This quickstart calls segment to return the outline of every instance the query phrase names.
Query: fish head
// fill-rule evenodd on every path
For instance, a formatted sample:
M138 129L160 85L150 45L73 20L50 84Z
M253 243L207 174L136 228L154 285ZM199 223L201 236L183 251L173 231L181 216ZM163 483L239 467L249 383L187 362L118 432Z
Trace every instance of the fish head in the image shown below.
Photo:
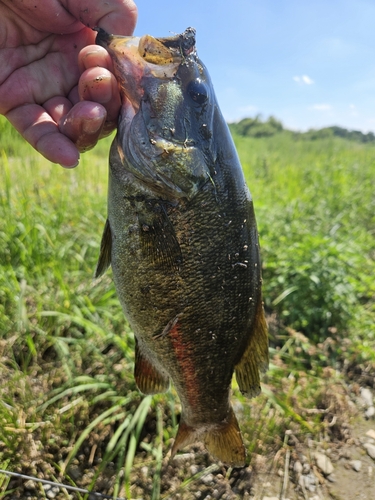
M118 127L118 139L119 154L124 158L123 163L136 177L156 190L163 191L163 195L178 199L184 197L191 198L203 184L211 178L210 170L214 162L215 153L212 146L212 133L215 110L218 109L210 77L205 67L197 55L195 44L195 29L189 28L180 35L164 38L155 38L149 35L141 37L127 37L110 35L100 29L97 38L97 43L105 47L112 57L115 75L118 81L122 98L122 107Z

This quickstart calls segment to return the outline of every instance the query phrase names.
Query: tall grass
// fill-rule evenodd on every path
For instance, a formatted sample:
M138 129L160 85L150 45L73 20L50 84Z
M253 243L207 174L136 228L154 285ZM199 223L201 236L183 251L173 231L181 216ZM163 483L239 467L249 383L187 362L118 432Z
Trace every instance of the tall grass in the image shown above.
M365 334L367 340L374 341L375 329L373 322L375 287L374 279L375 193L373 187L375 168L375 147L333 138L316 141L295 141L288 135L281 134L270 139L235 138L250 187L254 195L263 252L265 301L270 309L276 310L284 323L306 334L315 341L324 341L328 336Z
M162 458L175 432L179 405L174 393L154 398L143 398L136 390L133 377L134 339L117 300L110 272L99 280L93 279L106 212L107 157L110 138L82 157L81 165L73 170L65 170L44 160L29 148L4 121L0 121L0 423L0 463L12 470L48 477L130 498L137 495L158 499L162 493L166 498L172 485L167 483L167 470ZM375 320L374 250L375 196L372 188L375 170L375 147L337 139L296 142L285 134L267 139L235 138L246 176L255 201L263 257L264 297L271 328L271 368L264 380L265 392L259 399L250 402L241 397L234 383L238 411L249 453L264 453L271 447L282 446L285 431L291 429L296 435L320 432L330 414L327 407L343 415L341 396L331 369L346 362L374 364ZM189 498L189 489L206 473L215 470L211 466L192 473L182 468L172 488ZM18 484L0 479L0 493L8 492ZM151 471L146 487L137 483L144 467ZM309 407L320 408L320 412L308 412ZM209 465L205 454L200 460Z

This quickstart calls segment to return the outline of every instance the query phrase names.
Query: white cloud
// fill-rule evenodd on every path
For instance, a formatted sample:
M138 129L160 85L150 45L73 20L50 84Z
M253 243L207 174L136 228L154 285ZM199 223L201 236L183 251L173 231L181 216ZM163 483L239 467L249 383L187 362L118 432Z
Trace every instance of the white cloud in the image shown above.
M320 111L327 111L332 110L332 106L329 104L316 104L312 106L309 109Z
M357 116L359 115L358 110L356 105L352 104L350 104L349 107L351 116Z
M310 85L314 84L314 80L312 80L309 76L305 75L301 75L303 76L294 76L293 79L296 82L300 84L303 84Z

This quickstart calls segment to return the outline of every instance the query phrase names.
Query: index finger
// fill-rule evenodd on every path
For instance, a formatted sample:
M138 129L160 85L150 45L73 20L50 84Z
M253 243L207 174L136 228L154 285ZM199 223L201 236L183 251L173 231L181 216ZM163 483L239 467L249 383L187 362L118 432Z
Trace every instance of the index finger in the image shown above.
M65 7L75 18L80 20L86 26L92 28L98 26L110 33L122 35L130 35L133 33L137 19L137 7L133 0L108 0L105 2L99 2L96 0L90 0L70 2L65 0L61 3L66 4Z

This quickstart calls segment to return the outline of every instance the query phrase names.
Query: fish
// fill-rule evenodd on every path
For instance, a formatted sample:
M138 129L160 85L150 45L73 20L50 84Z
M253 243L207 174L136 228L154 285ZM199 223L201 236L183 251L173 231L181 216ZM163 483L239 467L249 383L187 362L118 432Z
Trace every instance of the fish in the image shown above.
M189 27L183 33L163 38L146 35L139 37L126 37L108 34L100 28L95 42L109 51L122 98L122 105L116 135L111 146L109 159L108 210L95 276L99 278L111 265L116 290L125 315L135 335L135 383L143 394L154 394L168 391L171 381L182 404L179 426L170 454L172 458L181 449L198 441L203 443L213 458L227 465L240 467L246 465L246 451L238 422L231 403L232 378L234 371L240 391L250 398L260 393L260 374L268 368L268 339L262 299L262 285L259 241L253 203L230 132L218 105L209 73L197 54L195 29Z

